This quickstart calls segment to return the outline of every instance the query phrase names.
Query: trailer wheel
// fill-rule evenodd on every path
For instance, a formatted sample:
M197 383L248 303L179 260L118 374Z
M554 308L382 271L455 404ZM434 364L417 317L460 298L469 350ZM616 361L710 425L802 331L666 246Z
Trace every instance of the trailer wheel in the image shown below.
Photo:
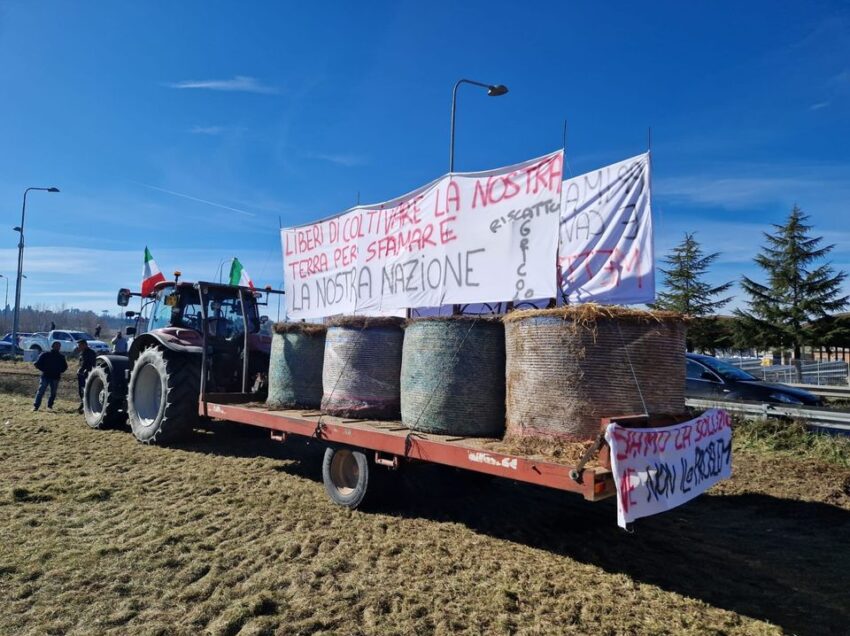
M90 427L96 429L102 429L123 424L127 416L123 410L126 396L117 386L117 382L113 382L109 370L102 366L96 366L88 375L84 389L83 402L85 420Z
M366 495L369 484L369 461L363 452L347 448L338 448L328 447L325 452L323 462L322 473L325 490L334 503L352 509L356 508L361 505Z
M157 347L150 347L141 352L133 366L128 389L128 410L129 420L134 436L143 443L166 443L178 440L192 430L198 421L198 404L200 388L200 356L167 352Z

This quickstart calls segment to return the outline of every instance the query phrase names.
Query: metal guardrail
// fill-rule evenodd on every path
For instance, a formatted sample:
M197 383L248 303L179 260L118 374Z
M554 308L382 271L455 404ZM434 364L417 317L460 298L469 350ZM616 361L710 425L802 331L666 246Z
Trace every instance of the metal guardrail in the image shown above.
M821 429L825 429L835 433L850 435L850 412L838 411L820 408L808 407L790 407L785 405L750 402L687 398L685 403L688 407L700 409L720 408L733 413L764 417L777 416L805 420L809 425Z
M803 362L800 369L803 383L819 385L831 385L848 386L848 376L850 372L850 365L842 361L813 361L811 362ZM728 358L718 358L766 381L792 383L797 380L797 370L792 364L763 366L760 359L750 358Z
M797 388L805 390L810 393L824 397L839 399L846 399L850 400L850 387L845 386L806 384L795 384L797 383L787 385Z

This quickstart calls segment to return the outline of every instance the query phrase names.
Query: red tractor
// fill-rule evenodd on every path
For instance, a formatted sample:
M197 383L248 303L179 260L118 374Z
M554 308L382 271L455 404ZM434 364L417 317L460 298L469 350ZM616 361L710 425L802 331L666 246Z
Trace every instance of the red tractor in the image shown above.
M93 429L121 425L128 420L134 436L144 443L164 443L177 440L198 423L199 394L255 393L258 400L263 398L269 362L271 337L260 332L266 317L261 320L258 307L267 304L269 292L257 292L251 288L205 282L191 283L174 281L159 283L150 297L143 299L142 310L137 314L127 312L128 317L137 316L136 326L126 330L133 339L127 355L100 355L86 382L83 399L85 420ZM131 297L141 295L122 288L118 296L118 305L126 307ZM146 322L144 332L138 329Z

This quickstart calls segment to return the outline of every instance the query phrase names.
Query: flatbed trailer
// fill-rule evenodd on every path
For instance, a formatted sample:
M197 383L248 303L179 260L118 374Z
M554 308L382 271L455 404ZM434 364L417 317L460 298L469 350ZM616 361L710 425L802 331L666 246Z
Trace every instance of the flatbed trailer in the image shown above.
M495 440L442 435L412 431L399 422L340 418L305 409L271 410L261 404L249 402L250 397L243 394L207 394L200 399L199 415L269 429L273 440L284 442L290 434L328 444L323 464L323 479L326 490L334 502L350 508L356 508L365 497L368 486L370 465L382 466L392 470L405 461L428 462L579 494L589 501L599 501L615 495L616 491L607 448L601 435L576 464L572 465L554 461L545 457L495 452L486 447ZM600 432L612 421L624 426L638 428L676 423L687 416L678 417L648 418L644 416L622 416L601 419ZM589 467L585 464L598 453L598 465Z

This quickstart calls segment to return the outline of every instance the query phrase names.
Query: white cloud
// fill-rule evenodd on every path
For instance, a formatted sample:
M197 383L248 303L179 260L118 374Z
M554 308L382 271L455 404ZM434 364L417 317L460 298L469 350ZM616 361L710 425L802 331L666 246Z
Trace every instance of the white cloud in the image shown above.
M215 207L235 212L247 216L253 217L257 214L243 210L203 199L186 194L170 190L147 184L136 182L145 187L157 191L183 198Z
M850 194L850 165L840 164L808 164L790 165L728 164L720 168L706 168L698 174L661 178L655 180L655 194L672 202L690 203L701 206L713 206L731 210L747 210L757 206L779 204L787 207L797 202L805 211L822 214L839 213L839 207L843 210Z
M822 109L828 107L831 103L831 101L822 101L824 102L819 102L811 105L808 110L814 111Z
M701 175L657 179L655 190L657 195L704 205L717 205L729 208L747 207L754 204L775 201L778 193L794 188L812 185L794 178L719 177Z
M261 83L257 78L239 75L230 79L216 80L186 80L167 84L168 87L179 89L198 89L222 91L235 92L245 92L263 94L274 94L279 92L278 88Z
M225 128L221 126L202 126L196 125L189 129L188 132L194 134L209 135L213 136L222 134L225 130Z
M98 298L113 298L118 295L114 292L99 290L87 290L83 291L66 291L62 292L50 291L43 291L31 292L27 295L37 297L53 297L60 296L64 298L83 298L87 299Z
M308 157L347 167L351 167L363 165L368 162L364 156L349 154L319 153L310 153Z
M62 246L64 247L27 247L24 256L24 270L30 279L35 274L54 274L70 276L80 276L98 272L124 261L134 262L139 260L139 251L105 250ZM0 249L0 271L17 271L17 248Z
M22 287L22 305L66 306L97 311L107 308L112 311L117 309L114 301L118 289L122 287L138 288L142 272L143 258L142 246L134 250L116 250L55 246L51 247L28 247L25 253L24 270L27 275ZM183 280L217 280L220 269L223 277L227 276L230 258L235 255L225 248L190 249L174 248L155 248L152 254L166 277L171 278L174 269L180 269ZM237 255L259 287L270 284L277 288L280 284L280 250L239 249ZM14 302L14 275L17 259L17 248L0 248L0 273L10 272L10 303ZM5 287L0 280L0 305L2 305ZM276 304L272 313L276 315Z
M850 86L850 69L845 69L834 76L830 79L830 83L840 87L843 86Z

